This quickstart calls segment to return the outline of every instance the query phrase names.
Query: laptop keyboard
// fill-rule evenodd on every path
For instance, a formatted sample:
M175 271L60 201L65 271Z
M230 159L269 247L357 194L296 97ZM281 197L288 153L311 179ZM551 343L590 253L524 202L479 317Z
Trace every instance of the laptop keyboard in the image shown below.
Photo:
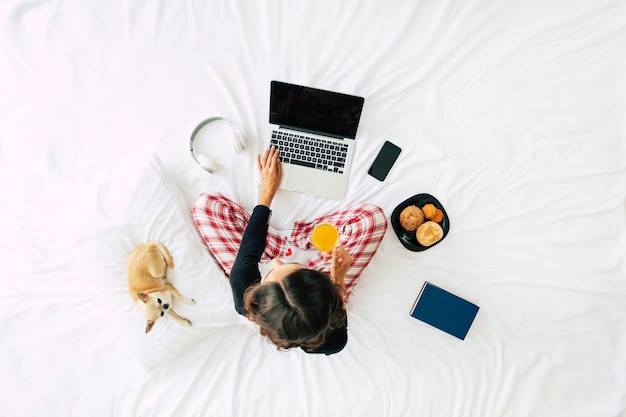
M279 157L281 162L304 166L325 171L343 173L344 171L348 149L347 145L325 140L320 138L304 136L300 134L290 133L274 130L271 137L270 146L275 146L280 152Z

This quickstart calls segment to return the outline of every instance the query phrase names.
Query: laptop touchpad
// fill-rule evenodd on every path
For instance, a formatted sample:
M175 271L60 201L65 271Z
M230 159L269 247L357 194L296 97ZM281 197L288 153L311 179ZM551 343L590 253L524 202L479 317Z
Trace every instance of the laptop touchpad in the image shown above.
M287 179L287 187L291 189L298 190L307 190L314 191L317 187L317 178L315 174L314 170L304 169L297 168L292 166Z

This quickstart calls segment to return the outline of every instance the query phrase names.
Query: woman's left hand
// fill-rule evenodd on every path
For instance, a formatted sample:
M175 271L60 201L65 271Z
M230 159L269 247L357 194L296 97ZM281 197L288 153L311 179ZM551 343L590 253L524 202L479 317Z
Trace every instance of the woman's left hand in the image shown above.
M269 207L280 185L282 177L282 168L279 156L279 149L272 147L267 149L263 156L257 155L257 166L260 174L261 182L261 187L259 199L259 204Z

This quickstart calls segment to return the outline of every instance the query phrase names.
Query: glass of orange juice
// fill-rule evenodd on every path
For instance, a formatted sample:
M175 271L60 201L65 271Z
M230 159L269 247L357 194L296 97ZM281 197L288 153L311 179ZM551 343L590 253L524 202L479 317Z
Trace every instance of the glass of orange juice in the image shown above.
M314 227L311 237L311 241L314 247L318 250L322 252L328 252L332 250L338 242L339 238L339 231L330 223L325 222L317 225Z

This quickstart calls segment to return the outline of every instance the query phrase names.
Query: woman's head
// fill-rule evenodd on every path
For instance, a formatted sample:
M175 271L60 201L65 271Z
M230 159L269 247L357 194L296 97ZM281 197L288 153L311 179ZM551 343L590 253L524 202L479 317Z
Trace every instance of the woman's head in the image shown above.
M271 342L280 348L302 347L313 348L320 346L324 341L325 336L329 329L340 326L345 322L345 312L339 290L326 274L306 268L302 265L275 263L274 268L259 284L248 289L244 297L244 301L248 318L260 325L261 334L269 338Z

